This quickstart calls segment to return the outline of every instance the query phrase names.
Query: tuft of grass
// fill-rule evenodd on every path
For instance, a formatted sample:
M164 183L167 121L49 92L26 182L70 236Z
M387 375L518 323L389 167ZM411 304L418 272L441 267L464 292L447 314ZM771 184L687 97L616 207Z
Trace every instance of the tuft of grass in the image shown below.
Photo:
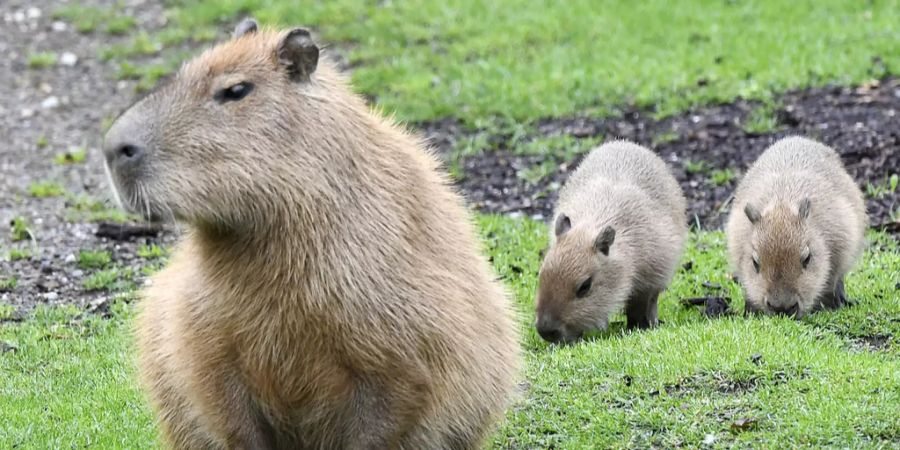
M65 193L65 189L58 183L46 181L34 182L29 185L28 192L30 196L37 198L42 198L57 197L62 195Z
M133 17L127 16L116 16L107 20L105 28L106 33L113 35L123 35L127 33L136 26L136 21Z
M58 54L51 52L40 52L38 53L33 53L28 56L27 63L29 68L34 69L43 69L54 66L58 59Z
M743 130L749 134L761 134L775 132L778 128L778 121L777 112L778 106L770 101L767 101L753 109L742 124Z
M49 146L49 142L48 138L44 135L40 135L42 136L39 136L36 142L36 144L37 148L41 149L45 148Z
M91 33L96 30L111 13L111 9L75 4L71 4L58 9L53 14L54 18L71 22L77 31L84 34Z
M75 147L63 153L57 154L54 159L55 163L63 165L68 164L81 163L85 161L87 153L86 149L83 147Z
M163 248L155 244L142 244L138 247L137 252L138 256L145 259L159 259L165 257L167 253Z
M23 248L11 248L8 253L8 258L10 261L14 261L30 259L32 256L31 250Z
M722 186L727 184L734 180L736 176L733 170L729 168L719 169L713 170L710 174L710 182L717 186Z
M672 130L670 130L656 135L653 139L652 145L656 146L673 142L679 139L679 134Z
M683 166L686 173L691 174L702 174L707 173L710 169L709 163L704 160L695 161L687 159L683 161Z
M67 198L67 207L66 220L72 222L79 222L83 221L94 222L105 222L124 223L138 218L117 208L108 206L104 203L96 200L84 195L78 195Z
M869 197L877 199L881 199L887 195L893 194L897 191L898 185L900 182L900 175L896 174L893 174L888 177L885 177L883 181L874 183L868 181L866 188L866 192Z
M16 241L33 240L34 236L28 227L28 223L24 217L19 216L14 218L10 223L11 233L11 240Z
M77 261L78 267L85 269L102 269L107 267L111 262L111 256L109 252L101 250L97 251L87 250L80 250L78 254Z
M16 277L13 276L9 277L0 277L0 292L9 292L14 290L17 286L18 281Z
M113 267L111 268L98 271L83 280L82 285L86 291L99 291L103 290L110 291L127 291L135 289L132 282L133 274L133 269L124 269L120 267Z

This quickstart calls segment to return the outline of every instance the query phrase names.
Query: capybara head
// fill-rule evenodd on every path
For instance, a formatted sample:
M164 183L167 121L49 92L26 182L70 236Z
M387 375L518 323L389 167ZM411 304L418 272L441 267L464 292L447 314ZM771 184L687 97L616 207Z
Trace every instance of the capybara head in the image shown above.
M611 225L597 229L589 223L573 224L571 218L561 213L555 221L554 229L555 239L548 251L540 269L537 299L537 329L542 338L550 342L569 343L579 339L586 331L607 329L609 315L624 301L630 289L630 279L625 275L621 262L616 257L616 231Z
M252 226L251 221L262 216L274 202L284 203L299 193L289 191L286 186L295 186L328 157L310 157L310 153L321 152L331 137L329 123L339 114L331 104L333 100L321 94L323 81L318 76L319 50L306 29L298 28L284 32L259 30L253 20L246 20L237 26L233 39L207 51L184 65L171 81L162 85L126 110L113 124L103 140L107 171L120 201L125 208L151 219L176 220L231 229Z
M826 244L810 223L812 205L809 198L794 202L777 201L760 210L753 204L745 204L744 213L752 225L750 240L743 245L748 245L747 258L740 262L740 280L744 288L748 310L774 314L778 313L800 318L815 306L817 298L827 285L830 257Z

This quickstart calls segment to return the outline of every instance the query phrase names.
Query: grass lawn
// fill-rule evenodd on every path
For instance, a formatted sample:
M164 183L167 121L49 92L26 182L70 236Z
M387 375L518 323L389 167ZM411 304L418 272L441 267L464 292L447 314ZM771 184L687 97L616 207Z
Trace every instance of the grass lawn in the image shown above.
M545 345L532 329L533 296L540 251L546 244L546 227L529 220L482 215L480 225L497 270L517 298L527 362L522 382L527 388L492 439L492 448L698 447L704 440L720 447L755 444L764 447L889 448L900 440L900 348L895 342L887 350L870 351L860 348L861 337L876 335L900 336L900 295L895 284L900 282L900 252L892 239L873 234L873 244L847 285L850 295L860 300L856 306L836 312L819 313L798 322L781 318L745 318L739 315L718 319L703 318L698 309L681 307L678 299L709 294L705 281L721 284L723 294L733 298L733 307L741 310L740 292L726 274L721 232L694 234L684 260L692 262L690 271L681 270L661 299L660 316L665 323L653 331L624 333L620 316L610 331L591 336L586 342L562 348ZM120 301L113 307L111 319L80 315L74 310L41 310L23 323L1 322L0 341L8 350L0 354L0 409L4 416L0 430L0 448L146 448L155 446L153 421L136 386L130 348L132 305Z
M233 25L238 17L251 13L263 23L314 26L326 42L342 49L351 64L356 87L408 122L455 116L474 126L497 116L529 121L541 117L603 113L629 102L654 107L661 115L678 111L693 104L744 97L766 100L772 92L829 82L858 83L900 68L900 1L797 0L728 1L688 0L674 3L667 0L625 1L458 0L447 2L426 0L381 2L342 0L323 2L295 2L279 0L187 0L170 2L170 26L158 34L137 34L134 45L115 49L112 54L146 53L190 38L204 40ZM125 76L158 75L160 70L131 71L128 66Z

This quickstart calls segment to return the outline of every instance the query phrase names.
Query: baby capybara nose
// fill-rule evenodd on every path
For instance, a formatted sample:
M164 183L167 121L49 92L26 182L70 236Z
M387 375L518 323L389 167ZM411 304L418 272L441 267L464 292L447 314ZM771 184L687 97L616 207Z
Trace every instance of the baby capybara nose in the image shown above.
M548 342L553 343L559 342L561 335L560 331L558 329L550 327L538 327L537 330L542 339Z
M127 169L132 168L138 164L144 155L144 147L134 142L121 141L117 142L108 142L104 149L104 154L108 166L112 169Z
M766 303L773 312L786 315L791 316L795 315L797 313L799 306L797 302L780 302L767 299Z

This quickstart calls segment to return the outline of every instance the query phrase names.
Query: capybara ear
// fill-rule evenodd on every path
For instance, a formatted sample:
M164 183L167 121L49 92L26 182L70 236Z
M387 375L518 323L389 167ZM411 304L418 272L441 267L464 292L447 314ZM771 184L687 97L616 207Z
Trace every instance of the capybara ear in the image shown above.
M567 232L571 227L571 222L569 217L564 214L560 214L556 220L555 229L555 235L558 237Z
M295 28L288 32L279 44L277 48L277 55L278 61L285 69L289 75L292 81L303 82L308 81L312 73L316 70L319 54L319 49L313 41L310 32L304 28Z
M258 29L258 24L254 19L250 18L246 18L238 23L233 33L233 38L238 38L246 34L251 33L249 34L255 33Z
M808 198L804 198L799 202L798 209L798 213L801 220L804 220L809 217L811 205L811 200Z
M744 212L752 224L756 224L760 219L760 214L758 210L753 206L749 203L747 203L744 208Z
M615 239L616 233L612 226L607 225L603 230L599 233L594 242L594 246L596 250L603 254L607 256L609 255L610 248L613 243Z

